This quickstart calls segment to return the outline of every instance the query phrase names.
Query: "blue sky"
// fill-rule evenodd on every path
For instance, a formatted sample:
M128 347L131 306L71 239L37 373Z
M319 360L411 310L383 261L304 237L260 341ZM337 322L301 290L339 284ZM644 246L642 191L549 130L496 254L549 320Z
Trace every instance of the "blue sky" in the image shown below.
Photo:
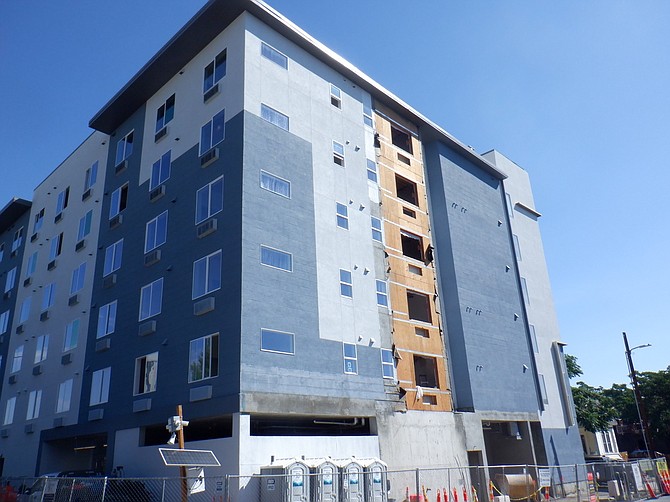
M338 1L274 0L272 6L438 124L481 153L495 147L530 172L541 226L562 336L569 353L578 356L587 384L608 386L628 380L621 331L627 331L632 346L650 342L654 347L634 351L635 366L640 371L657 371L670 366L668 233L670 170L667 151L670 135L670 1L572 0L553 2L532 0L468 1L421 0L419 10L397 0ZM113 4L76 0L48 1L1 0L0 11L0 208L14 196L30 198L33 188L89 135L89 120L205 2L201 0L116 0Z

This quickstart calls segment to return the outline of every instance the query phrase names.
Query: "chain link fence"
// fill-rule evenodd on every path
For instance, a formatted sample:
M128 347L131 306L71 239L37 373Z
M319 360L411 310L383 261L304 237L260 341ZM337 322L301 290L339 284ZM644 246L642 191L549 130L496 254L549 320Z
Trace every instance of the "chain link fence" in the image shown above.
M180 502L186 500L197 502L438 502L594 502L633 501L670 493L670 476L664 459L627 462L603 462L588 464L553 466L520 465L399 470L379 473L347 470L333 476L321 473L308 474L291 472L270 475L203 477L190 473L185 480L178 478L127 478L79 477L4 478L0 490L0 502Z

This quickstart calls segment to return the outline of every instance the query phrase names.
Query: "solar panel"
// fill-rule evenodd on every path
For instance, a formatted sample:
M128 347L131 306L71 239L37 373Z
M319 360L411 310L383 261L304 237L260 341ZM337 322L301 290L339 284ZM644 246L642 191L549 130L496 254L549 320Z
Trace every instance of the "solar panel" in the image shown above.
M202 467L220 466L221 465L212 451L208 450L198 450L159 448L160 453L166 466L179 466Z

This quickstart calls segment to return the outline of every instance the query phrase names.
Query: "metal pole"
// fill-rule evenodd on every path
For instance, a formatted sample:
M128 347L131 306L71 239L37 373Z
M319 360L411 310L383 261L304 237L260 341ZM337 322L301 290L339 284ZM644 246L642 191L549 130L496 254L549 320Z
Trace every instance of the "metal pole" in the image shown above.
M632 383L638 417L640 422L645 449L649 458L652 458L647 437L647 418L646 411L638 385L638 382L631 354L634 349L645 347L641 345L630 350L626 333L623 331L623 338L625 346L629 373Z
M420 488L420 472L419 468L416 469L415 478L416 500L418 501L420 498L420 493L421 495Z
M181 483L181 498L182 502L188 502L188 489L186 475L186 467L182 465L179 467L180 471ZM177 437L178 441L179 449L183 450L185 448L185 444L183 426L181 426L176 432ZM176 413L179 417L180 423L182 420L182 406L180 403L176 408Z

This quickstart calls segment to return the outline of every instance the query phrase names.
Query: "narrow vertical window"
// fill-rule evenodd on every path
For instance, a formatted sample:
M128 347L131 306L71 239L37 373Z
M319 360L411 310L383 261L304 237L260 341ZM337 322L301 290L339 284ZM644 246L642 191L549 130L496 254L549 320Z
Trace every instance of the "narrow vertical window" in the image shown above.
M330 88L330 98L331 104L337 108L341 108L342 107L342 103L341 90L337 87L331 83Z
M133 149L134 131L132 131L118 141L116 152L115 166L118 166L132 154Z
M68 206L69 200L69 186L66 189L59 193L57 200L56 211L57 216L61 214L64 209Z
M12 397L7 399L4 418L3 425L12 425L14 416L16 401L16 397Z
M342 269L339 270L340 282L340 292L341 296L351 298L353 297L352 275L350 271Z
M169 179L171 172L171 150L165 153L152 165L152 171L150 181L149 188L150 192Z
M218 376L219 362L219 334L217 333L190 341L189 358L189 382L194 382Z
M16 267L15 267L8 271L5 281L5 287L4 292L7 293L14 287L16 281L17 269Z
M78 339L80 326L80 319L76 319L66 325L65 332L63 348L63 353L73 349L77 347L78 343Z
M54 305L55 299L56 283L49 283L43 290L43 296L41 310L45 311Z
M200 223L223 210L224 188L224 181L222 176L203 187L196 192L196 224Z
M376 287L377 305L379 306L388 307L388 286L386 281L380 280L376 280Z
M522 258L520 250L519 241L518 236L515 234L512 235L513 239L513 244L516 257L517 261L522 261Z
M156 391L157 377L158 351L136 359L135 372L135 390L134 395L138 395Z
M11 369L11 373L15 373L20 371L22 365L24 346L20 345L15 349L12 360Z
M22 245L24 237L24 227L20 227L19 229L15 231L14 238L13 238L11 251L13 252L17 250Z
M139 321L152 317L161 313L162 308L163 278L161 278L141 288L140 303Z
M221 288L222 251L220 250L194 262L193 269L192 299L198 298Z
M357 363L357 348L355 344L343 343L344 372L346 374L358 374Z
M26 420L30 420L35 419L39 417L40 408L41 404L42 390L34 390L30 392L28 400L28 407L26 416Z
M117 302L116 300L103 306L99 310L96 338L101 338L107 335L112 334L115 330L115 326L117 307Z
M394 366L394 361L393 352L389 349L381 349L382 376L386 379L395 379Z
M84 190L87 190L93 187L97 180L98 165L98 161L95 161L90 168L87 169L85 175L85 183Z
M22 324L28 320L30 313L32 298L33 297L29 296L22 301L18 322Z
M377 218L378 217L371 216L372 239L379 242L383 242L382 225L381 219Z
M109 215L109 219L111 219L118 215L121 212L126 209L127 205L128 197L128 184L126 184L121 187L115 190L112 194L111 198Z
M93 212L90 210L80 219L77 237L77 241L80 241L85 238L89 234L91 230L92 220L92 216Z
M175 100L175 96L174 94L168 98L165 103L160 106L157 111L156 126L155 131L157 132L164 128L174 117Z
M10 311L8 310L6 311L1 313L0 316L0 335L5 333L7 331L9 324L9 315Z
M92 376L92 381L89 405L91 406L106 403L108 400L111 376L111 366L103 369L95 371Z
M348 213L348 209L346 205L340 203L336 203L337 226L344 229L348 229L349 227Z
M522 294L524 301L525 305L528 306L530 305L530 300L528 292L527 282L525 278L521 276L521 284Z
M212 89L226 74L227 51L225 49L217 55L215 59L206 66L204 70L203 89L203 93L206 93Z
M72 276L71 282L70 295L73 295L82 289L83 289L85 280L86 268L86 263L84 262L78 267L73 271Z
M200 154L201 156L206 153L224 140L225 134L225 110L222 110L215 115L209 122L202 126L200 140Z
M345 155L344 147L340 142L332 141L333 155L333 162L337 165L344 167L345 165L345 159L344 155Z
M364 103L363 108L363 120L365 125L372 128L373 126L372 110L370 106Z
M36 343L36 348L34 358L34 364L38 364L46 359L48 352L49 339L49 335L42 335L37 338Z
M366 159L367 167L367 174L368 180L373 181L371 182L378 183L377 165L375 161L370 159Z
M155 249L165 243L167 238L167 231L168 211L165 211L158 216L147 223L145 233L145 245L144 252L147 253Z
M49 260L53 260L62 253L63 233L60 233L52 238L50 248Z
M103 277L104 277L120 269L122 263L123 245L123 238L108 247L105 252L105 256L103 268Z
M45 212L45 211L44 207L35 215L34 220L33 233L35 233L39 230L40 230L43 224Z
M57 398L56 409L56 413L61 413L66 412L70 410L72 390L73 386L73 379L69 379L59 384Z

